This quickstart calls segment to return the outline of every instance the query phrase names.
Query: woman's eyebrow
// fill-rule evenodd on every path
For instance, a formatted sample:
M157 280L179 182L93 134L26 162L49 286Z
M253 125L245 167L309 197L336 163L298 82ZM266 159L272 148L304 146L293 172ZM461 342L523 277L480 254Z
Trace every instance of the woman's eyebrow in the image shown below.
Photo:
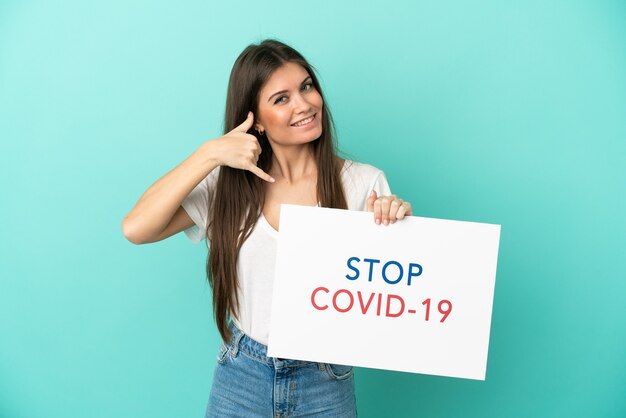
M268 99L268 103L271 99L271 98L278 94L285 93L289 91L287 90L282 90L272 94ZM303 84L312 76L309 75L300 83Z

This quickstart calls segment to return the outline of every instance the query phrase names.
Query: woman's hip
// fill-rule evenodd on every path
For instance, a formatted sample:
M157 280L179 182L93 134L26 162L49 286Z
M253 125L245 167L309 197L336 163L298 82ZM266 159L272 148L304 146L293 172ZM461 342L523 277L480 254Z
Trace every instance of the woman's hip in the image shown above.
M249 338L231 322L232 339L229 344L223 343L218 352L211 393L206 417L218 416L223 417L235 416L264 417L272 416L289 417L314 414L317 416L350 417L356 416L353 367L342 365L268 357L266 346Z

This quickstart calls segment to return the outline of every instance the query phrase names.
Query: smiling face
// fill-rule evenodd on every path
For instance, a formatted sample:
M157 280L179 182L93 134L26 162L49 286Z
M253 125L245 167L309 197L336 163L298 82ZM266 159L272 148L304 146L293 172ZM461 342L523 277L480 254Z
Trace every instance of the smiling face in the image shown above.
M255 116L255 128L260 131L264 131L271 145L298 145L311 142L320 137L322 132L322 115L323 99L315 87L307 70L297 63L287 62L272 73L260 92L257 114Z

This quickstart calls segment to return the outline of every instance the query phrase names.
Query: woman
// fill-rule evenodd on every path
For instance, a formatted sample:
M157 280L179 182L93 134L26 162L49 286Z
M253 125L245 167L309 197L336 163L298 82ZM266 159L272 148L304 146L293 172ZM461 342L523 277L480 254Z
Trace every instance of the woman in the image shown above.
M410 205L391 194L383 172L369 165L340 159L336 154L334 126L317 78L310 64L295 49L275 40L266 40L257 45L250 45L238 56L231 73L227 95L224 136L204 143L190 156L149 188L122 222L124 235L134 244L156 242L184 230L191 241L198 242L206 237L210 248L207 266L207 276L212 287L215 320L224 342L220 349L206 416L296 416L310 414L317 416L348 417L357 416L352 367L339 365L267 357L268 328L280 210L281 203L372 211L377 224L387 225L412 214Z

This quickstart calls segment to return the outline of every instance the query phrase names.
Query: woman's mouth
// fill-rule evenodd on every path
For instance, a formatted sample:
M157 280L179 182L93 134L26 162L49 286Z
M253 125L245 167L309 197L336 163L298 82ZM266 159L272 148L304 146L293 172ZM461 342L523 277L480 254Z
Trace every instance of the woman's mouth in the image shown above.
M291 125L291 126L296 127L303 127L310 126L316 122L316 119L317 113L305 119Z

